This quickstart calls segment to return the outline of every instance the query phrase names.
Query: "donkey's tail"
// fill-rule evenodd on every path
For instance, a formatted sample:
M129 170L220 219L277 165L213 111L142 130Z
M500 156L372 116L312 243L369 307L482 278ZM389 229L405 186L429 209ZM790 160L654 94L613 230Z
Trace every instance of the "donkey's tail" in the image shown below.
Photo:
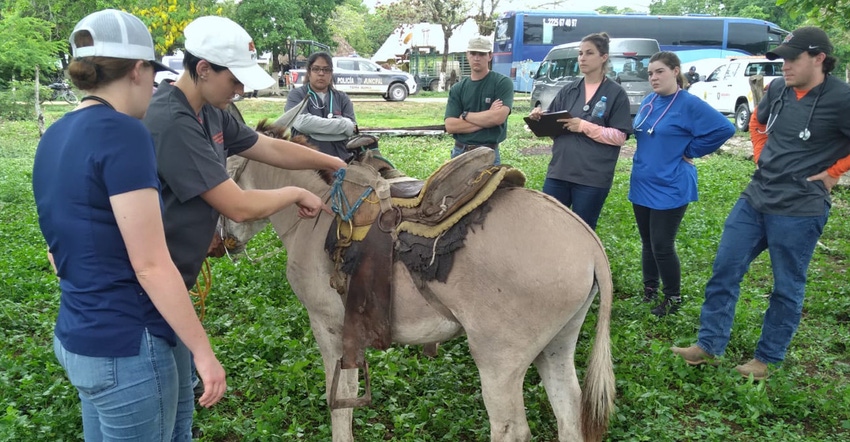
M583 437L586 442L601 441L607 430L610 416L614 409L614 400L616 393L615 378L613 370L610 336L610 324L613 294L613 286L610 267L607 256L602 248L602 253L597 258L595 273L600 299L596 329L596 334L590 357L581 397L581 428Z

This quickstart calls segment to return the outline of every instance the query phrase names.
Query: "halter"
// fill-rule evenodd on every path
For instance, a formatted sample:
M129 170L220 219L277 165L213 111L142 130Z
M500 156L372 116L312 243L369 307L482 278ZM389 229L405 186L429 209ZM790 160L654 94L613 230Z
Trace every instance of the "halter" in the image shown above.
M348 200L342 188L346 172L346 168L338 169L334 174L335 180L331 188L331 210L335 213L345 222L350 222L354 214L359 208L363 201L366 200L373 190L371 187L367 187L354 204Z

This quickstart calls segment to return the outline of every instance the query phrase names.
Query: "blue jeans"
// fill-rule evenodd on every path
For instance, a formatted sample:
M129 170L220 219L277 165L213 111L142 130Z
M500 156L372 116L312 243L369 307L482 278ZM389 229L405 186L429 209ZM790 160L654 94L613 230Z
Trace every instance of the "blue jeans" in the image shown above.
M189 370L189 350L178 340L177 346L172 347L163 339L150 335L146 330L142 337L139 355L131 357L90 357L68 352L54 335L54 352L72 384L76 387L81 401L85 441L139 440L152 441L191 441L192 412L194 407Z
M456 146L455 145L452 149L451 154L451 158L454 158L466 152L463 148ZM495 165L499 165L501 164L500 160L500 156L499 149L497 146L494 150L495 155L495 159L494 163Z
M565 206L569 208L590 226L594 231L595 229L605 201L611 188L603 188L584 185L551 178L546 178L543 185L542 192L555 198Z
M712 355L723 355L729 342L736 306L740 292L740 284L752 261L766 248L769 252L773 272L774 284L754 357L765 363L777 363L784 360L787 349L800 322L804 298L808 267L818 240L828 219L830 209L826 203L823 215L800 217L762 214L756 210L742 197L731 211L726 221L713 268L713 274L705 289L705 300L702 307L697 345Z

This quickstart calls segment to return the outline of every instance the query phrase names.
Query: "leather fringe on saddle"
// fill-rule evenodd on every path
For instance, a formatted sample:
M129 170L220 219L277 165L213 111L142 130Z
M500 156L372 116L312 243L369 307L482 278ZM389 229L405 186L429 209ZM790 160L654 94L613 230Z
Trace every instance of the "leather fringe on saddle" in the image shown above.
M345 312L343 330L343 344L342 369L364 368L364 349L368 346L382 350L387 349L392 342L390 313L392 308L393 237L381 230L377 218L362 242L362 255L356 272L351 275L345 302ZM393 212L388 212L389 216L393 216Z

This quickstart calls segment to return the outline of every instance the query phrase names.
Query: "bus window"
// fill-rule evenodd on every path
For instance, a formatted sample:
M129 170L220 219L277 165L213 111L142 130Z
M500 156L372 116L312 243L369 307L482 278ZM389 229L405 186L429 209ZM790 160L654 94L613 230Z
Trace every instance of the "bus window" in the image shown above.
M498 20L495 31L495 41L504 41L512 39L513 31L514 17Z
M737 49L750 54L757 55L765 54L768 50L768 42L765 38L766 34L763 26L757 26L750 23L738 23L730 22L728 26L728 38L727 47L730 49Z

